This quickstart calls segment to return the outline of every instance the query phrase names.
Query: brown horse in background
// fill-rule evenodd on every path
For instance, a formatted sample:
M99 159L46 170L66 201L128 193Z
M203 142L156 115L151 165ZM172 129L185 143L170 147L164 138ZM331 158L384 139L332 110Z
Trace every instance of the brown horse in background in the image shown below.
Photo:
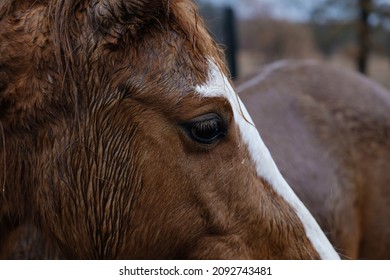
M145 259L302 259L339 258L337 254L314 219L284 180L253 125L248 122L250 118L229 82L219 50L206 31L194 5L186 0L2 0L0 7L0 258Z
M256 76L251 79L239 83L236 89L252 116L264 140L283 175L317 220L337 250L346 258L390 259L390 93L374 82L358 74L309 61L304 62L282 61L266 67Z

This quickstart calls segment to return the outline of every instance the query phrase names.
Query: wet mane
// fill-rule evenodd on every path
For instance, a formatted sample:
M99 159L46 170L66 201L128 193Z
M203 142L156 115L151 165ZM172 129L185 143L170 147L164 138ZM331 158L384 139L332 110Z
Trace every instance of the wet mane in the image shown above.
M31 1L7 0L0 4L0 20L8 16L13 20L24 13L30 13L29 21L37 21L31 24L43 25L44 34L35 36L44 36L45 44L51 53L41 55L38 48L33 55L37 58L46 55L47 62L36 62L50 70L43 69L36 73L46 73L50 82L56 86L52 89L48 89L48 94L54 94L57 99L62 99L60 107L75 112L75 120L82 118L79 114L85 106L89 106L95 97L91 95L94 87L111 92L108 87L112 87L112 81L104 77L116 77L119 63L126 67L122 62L134 59L138 59L140 50L136 47L141 44L148 45L148 39L144 37L159 36L168 42L172 36L179 36L185 38L193 52L194 61L204 61L205 54L211 55L224 72L228 73L220 50L210 38L199 15L197 7L190 1L184 0L171 0L167 1L153 0L112 1L62 0L49 0ZM9 72L14 72L12 63L18 68L25 68L21 63L31 63L19 53L25 53L22 48L16 55L13 50L6 50L12 54L4 53L4 57L17 56L21 60L17 62L4 62L0 54L0 59ZM9 83L9 78L0 72L0 90ZM194 63L197 72L206 73L204 66ZM147 67L153 69L154 60L146 59ZM143 47L142 52L151 52L155 47ZM41 81L46 83L46 77L38 79L37 84ZM35 9L40 11L34 14L29 12ZM91 81L93 75L100 78ZM33 28L42 29L38 26Z
M80 58L88 60L93 54L92 52L102 53L124 49L128 51L135 48L142 39L150 34L162 33L167 39L170 35L169 28L184 36L190 43L196 57L200 60L208 53L213 53L216 60L221 60L222 54L212 41L207 39L209 35L205 32L204 25L198 14L197 7L191 2L185 0L167 1L152 0L148 1L136 1L139 6L145 7L149 5L147 10L143 11L131 1L121 1L122 5L115 5L107 1L99 1L90 8L94 14L89 13L87 21L93 31L92 37L82 38L83 42L76 41L74 34L79 34L83 36L78 13L82 13L90 1L58 0L52 4L54 23L54 42L57 61L59 68L59 77L64 78L61 84L62 92L79 92L78 96L73 97L76 104L84 98L79 94L83 92L84 96L88 96L88 82L80 69L90 67L90 61L80 61ZM225 64L221 61L218 61L222 68ZM200 72L204 72L204 69L196 69ZM80 55L80 51L85 53ZM222 69L227 72L226 68Z

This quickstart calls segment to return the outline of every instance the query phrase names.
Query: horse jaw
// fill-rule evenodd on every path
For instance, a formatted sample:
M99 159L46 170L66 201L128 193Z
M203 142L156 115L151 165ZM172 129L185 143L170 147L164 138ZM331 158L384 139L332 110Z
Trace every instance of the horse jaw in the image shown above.
M208 80L205 84L196 86L195 91L199 94L206 97L225 97L231 104L234 114L234 118L241 134L241 136L250 154L258 175L266 180L278 195L282 197L295 211L302 223L304 227L307 237L322 259L340 259L338 255L316 221L296 195L281 174L272 158L270 153L261 138L249 114L227 78L213 60L208 58L209 72Z

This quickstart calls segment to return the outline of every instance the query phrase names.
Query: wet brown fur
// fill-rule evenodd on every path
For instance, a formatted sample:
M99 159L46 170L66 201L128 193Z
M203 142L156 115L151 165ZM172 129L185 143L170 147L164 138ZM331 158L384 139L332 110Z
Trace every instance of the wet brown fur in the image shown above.
M242 163L249 155L234 124L230 105L222 98L202 98L194 93L194 86L205 82L208 74L207 59L211 57L225 72L220 51L209 36L193 4L186 0L159 1L155 0L79 1L62 0L42 1L3 1L0 5L0 121L2 130L0 140L0 181L4 185L0 198L0 258L162 259L181 258L205 259L292 258L319 258L305 234L303 227L293 209L274 193L265 181L258 177L250 160ZM185 134L179 124L209 112L218 113L229 122L229 135L216 145L208 146L197 144Z
M266 67L253 81L258 80L251 87L243 88L244 82L236 88L241 89L240 94L282 173L301 199L318 221L337 250L346 258L390 259L390 224L389 220L390 210L390 93L374 82L362 76L343 70L313 62L298 62L288 61Z

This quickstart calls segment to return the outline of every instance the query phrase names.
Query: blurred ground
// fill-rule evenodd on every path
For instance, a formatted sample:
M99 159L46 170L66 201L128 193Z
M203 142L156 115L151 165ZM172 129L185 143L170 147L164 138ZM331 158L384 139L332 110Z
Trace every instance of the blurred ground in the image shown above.
M267 16L258 16L260 17L244 20L238 20L238 45L237 60L239 77L244 77L254 72L260 67L265 64L284 59L313 59L357 71L357 63L359 52L359 47L357 41L356 27L354 23L339 23L326 26L317 26L310 23L300 23L271 18ZM371 47L369 55L367 75L384 86L390 89L390 32L387 30L377 30L373 29L371 33Z
M264 65L273 62L267 59L263 53L243 50L240 50L237 57L239 76L242 77L248 76L256 72ZM390 60L386 56L374 54L370 58L369 63L368 76L381 84L390 90ZM356 63L348 56L341 54L336 54L327 59L318 54L314 54L298 58L299 59L315 59L315 60L333 64L334 65L356 71ZM284 57L280 57L274 60L287 59L298 59L295 57L288 56Z

